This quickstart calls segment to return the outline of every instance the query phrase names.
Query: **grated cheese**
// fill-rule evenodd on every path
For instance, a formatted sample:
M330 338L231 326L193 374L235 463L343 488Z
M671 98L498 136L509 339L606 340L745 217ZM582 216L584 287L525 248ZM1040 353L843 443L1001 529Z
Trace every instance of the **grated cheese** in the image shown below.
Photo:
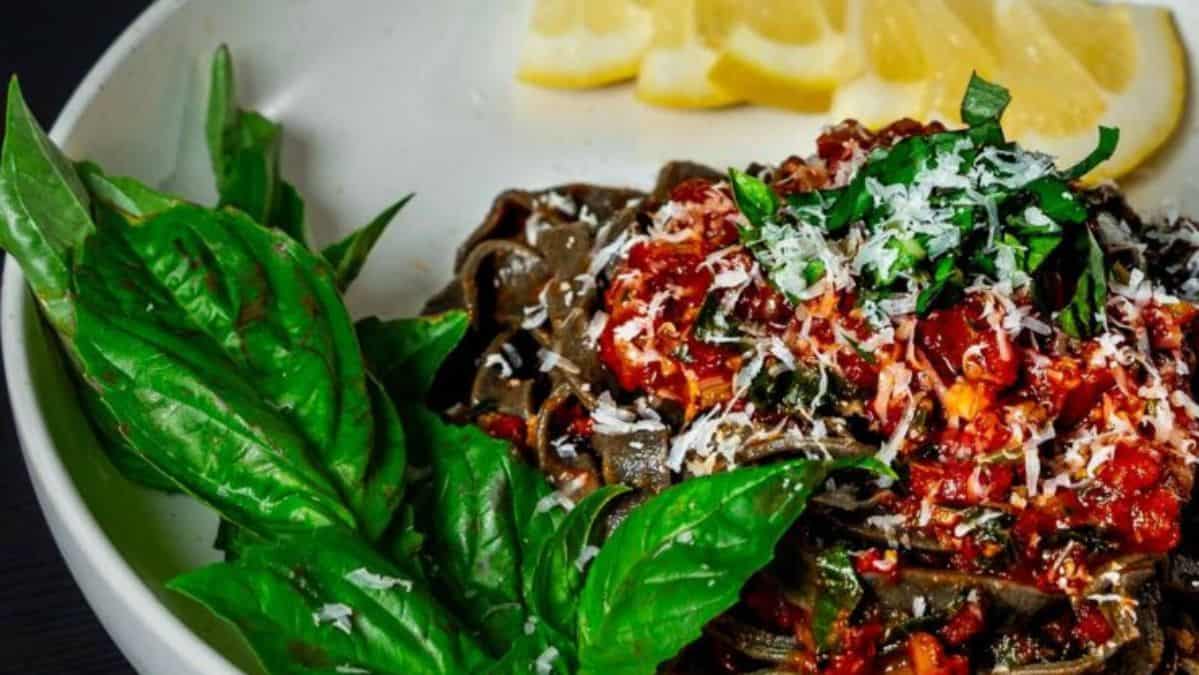
M568 359L556 352L545 348L540 348L537 353L540 365L539 368L540 372L547 373L557 369L572 375L577 375L581 373L580 368Z
M576 503L563 492L559 490L555 490L539 500L535 506L535 513L539 514L548 512L556 508L561 508L566 511L572 511Z
M483 362L482 367L487 368L496 367L500 373L498 373L501 378L510 378L513 374L512 368L502 354L496 353L492 353L487 355Z
M554 191L550 191L539 199L539 203L543 204L568 216L574 216L578 211L578 207L572 198Z
M311 614L315 625L319 626L326 623L330 624L336 629L348 635L352 633L352 622L353 610L349 606L339 603L324 604L317 612Z
M519 368L523 366L523 360L515 346L507 342L500 344L500 348L510 365L514 368Z
M600 552L600 548L593 545L587 545L582 548L578 557L574 562L574 566L579 572L583 572L590 561L594 559Z
M595 432L608 435L616 435L627 434L639 431L659 431L667 429L655 412L653 417L639 416L634 412L617 406L614 400L609 392L604 392L598 399L598 405L591 413Z
M345 575L344 579L361 588L373 590L389 590L397 586L406 592L411 592L414 583L410 580L373 573L364 567L356 569Z
M985 511L974 518L958 524L954 528L953 533L955 537L963 537L972 531L987 523L1002 517L1005 514L1001 511Z
M1030 496L1035 496L1038 491L1040 477L1041 465L1039 450L1041 444L1053 439L1057 434L1051 422L1034 433L1023 443L1022 451L1023 455L1027 490Z
M525 239L530 246L535 246L538 242L540 234L551 227L551 224L545 221L538 212L532 212L526 219L524 225Z
M895 534L898 529L907 523L907 517L901 514L893 514L889 515L876 515L868 517L865 521L866 524L881 529L886 537L890 546L895 547L899 546L899 541Z
M550 675L554 668L553 664L558 660L560 653L557 648L550 646L543 651L535 660L535 671L537 675Z
M539 327L545 323L548 318L547 296L548 286L541 289L537 298L537 304L523 308L524 319L520 326L528 331Z
M593 228L597 228L599 224L597 216L592 212L588 206L584 204L580 209L578 213L578 221L588 225Z
M574 459L578 457L577 445L570 442L567 437L561 437L551 441L551 447L560 458L570 460Z

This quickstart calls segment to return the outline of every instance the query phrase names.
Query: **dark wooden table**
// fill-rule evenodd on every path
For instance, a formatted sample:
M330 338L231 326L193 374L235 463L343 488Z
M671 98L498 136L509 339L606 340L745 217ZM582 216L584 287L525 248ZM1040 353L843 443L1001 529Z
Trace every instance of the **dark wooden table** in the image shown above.
M71 577L53 541L39 509L16 440L7 392L0 384L0 673L16 675L104 675L133 672L98 622ZM19 75L26 98L42 123L49 127L78 83L111 42L150 2L146 0L40 0L6 3L0 23L0 75L5 83L14 72Z

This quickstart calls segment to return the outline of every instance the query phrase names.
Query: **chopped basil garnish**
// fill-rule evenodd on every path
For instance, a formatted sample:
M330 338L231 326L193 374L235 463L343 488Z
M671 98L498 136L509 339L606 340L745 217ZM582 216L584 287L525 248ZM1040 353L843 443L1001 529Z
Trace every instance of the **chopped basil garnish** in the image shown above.
M963 100L960 112L962 120L970 126L977 126L994 121L998 121L1011 101L1011 95L1005 87L987 81L974 72Z
M1058 317L1058 324L1069 336L1083 338L1095 334L1102 328L1107 296L1107 284L1103 250L1089 230L1083 230L1078 235L1075 246L1077 253L1083 256L1086 261L1084 269L1078 279L1072 299Z
M765 225L767 221L773 218L779 206L779 199L771 187L762 181L746 173L734 169L730 171L730 181L738 207L754 229L758 229Z
M1051 255L1089 219L1088 209L1070 184L1113 154L1119 137L1115 129L1101 128L1099 146L1086 159L1067 171L1059 171L1049 156L1027 151L1005 140L999 121L1011 98L1008 91L975 75L961 107L968 129L906 138L889 147L875 148L846 184L836 188L789 195L783 203L766 183L740 171L729 172L736 201L750 225L742 231L742 242L752 251L770 282L793 302L811 299L831 289L908 296L920 315L959 299L961 291L980 277L1016 289L1028 286ZM1085 336L1092 322L1076 320L1070 325ZM1093 297L1088 302L1101 310L1102 301ZM1098 289L1094 274L1085 287ZM912 304L892 303L901 309Z
M1073 167L1064 172L1064 176L1070 180L1080 179L1099 165L1113 156L1117 148L1120 135L1119 129L1108 127L1099 127L1099 144L1087 157Z

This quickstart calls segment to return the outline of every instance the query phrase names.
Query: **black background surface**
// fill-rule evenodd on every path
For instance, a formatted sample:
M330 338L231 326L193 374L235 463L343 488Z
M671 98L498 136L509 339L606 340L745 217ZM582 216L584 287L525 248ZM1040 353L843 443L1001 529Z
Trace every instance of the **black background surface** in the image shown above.
M16 440L7 391L0 384L0 673L16 675L104 675L133 672L98 622L71 577L51 537L37 503ZM0 75L5 83L14 73L19 76L25 97L39 119L48 129L79 82L114 39L150 2L146 0L8 0L0 3Z

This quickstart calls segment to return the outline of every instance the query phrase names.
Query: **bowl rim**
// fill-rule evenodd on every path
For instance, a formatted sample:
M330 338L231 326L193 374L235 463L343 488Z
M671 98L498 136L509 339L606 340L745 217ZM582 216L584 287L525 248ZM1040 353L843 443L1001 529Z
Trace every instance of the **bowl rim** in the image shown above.
M45 417L31 385L33 379L26 335L27 322L40 320L20 268L9 258L5 266L0 294L0 340L12 413L22 453L44 517L55 512L60 529L51 528L57 546L93 611L96 601L78 581L78 572L65 552L61 538L70 540L90 558L101 582L116 599L124 616L138 616L156 640L197 671L222 675L239 675L243 673L175 616L131 567L108 538L85 503L56 450ZM91 103L117 67L190 0L157 0L140 14L101 56L72 94L48 135L60 146L66 143ZM113 633L103 618L99 619L107 632ZM118 642L123 654L127 648Z

